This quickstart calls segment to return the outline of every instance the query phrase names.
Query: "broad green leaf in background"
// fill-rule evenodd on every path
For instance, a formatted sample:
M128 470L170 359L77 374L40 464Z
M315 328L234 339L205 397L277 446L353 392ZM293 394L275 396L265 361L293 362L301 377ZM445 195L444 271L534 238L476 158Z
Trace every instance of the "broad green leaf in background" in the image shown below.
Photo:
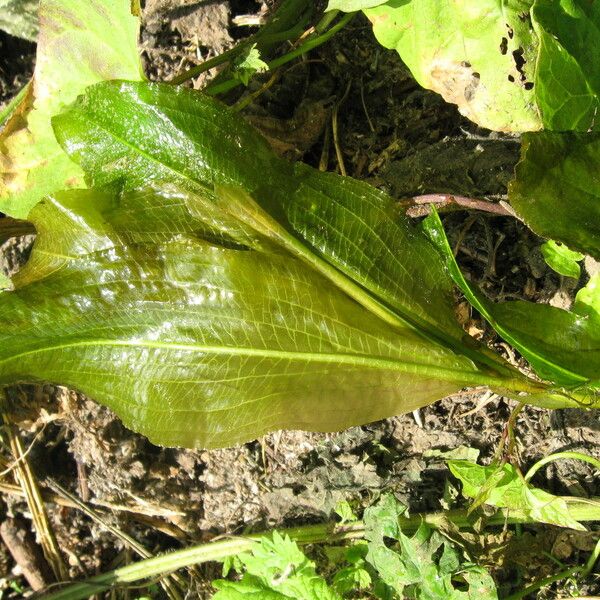
M464 278L453 256L438 215L434 213L424 221L424 227L439 250L455 282L471 303L502 337L522 353L541 377L565 386L589 388L580 397L583 403L594 403L597 389L600 385L600 315L597 311L599 289L595 284L578 297L571 312L547 305L521 301L513 301L494 304Z
M536 522L541 522L578 530L585 530L584 526L574 519L569 512L568 504L563 498L556 496L528 484L514 466L507 463L500 466L493 465L483 466L464 460L450 460L448 464L452 474L460 480L463 486L462 491L465 496L471 498L477 498L485 488L485 503L495 507L508 509L510 516L519 517ZM493 485L488 486L489 479L493 479Z
M0 29L5 31L11 35L32 41L36 40L38 32L38 10L39 0L0 0Z
M116 78L141 79L142 73L137 47L138 19L130 15L130 0L42 0L39 12L41 25L32 93L26 100L33 107L24 118L17 116L5 128L0 137L0 211L19 218L25 218L33 206L47 194L66 188L83 186L83 172L64 153L56 141L50 123L51 117L75 99L87 86L100 80Z
M598 3L585 0L536 0L531 11L532 25L536 33L539 47L535 80L535 97L541 112L545 129L557 131L577 131L584 132L598 128L597 115L600 105L600 20L600 7Z
M458 3L452 0L391 0L385 4L364 11L372 22L375 36L383 46L397 50L417 81L424 87L440 93L446 101L457 104L461 113L477 123L490 129L504 131L527 131L541 129L542 123L534 99L533 83L537 43L527 19L522 19L520 15L528 13L533 0L468 0Z
M574 278L579 279L581 272L581 268L578 262L586 258L583 254L569 249L565 244L558 243L553 240L549 240L541 245L541 252L547 264L555 271L561 275Z
M490 380L467 359L426 340L408 326L391 327L342 292L305 263L286 254L215 246L197 237L203 225L190 214L180 198L149 193L126 193L122 199L92 190L72 190L42 202L32 210L32 219L62 233L40 235L30 263L15 279L16 291L0 294L0 309L5 323L0 333L0 384L36 379L68 385L113 408L129 427L164 445L213 447L236 444L275 429L334 430L404 412L459 390L464 384Z
M482 126L499 131L535 131L543 128L558 131L587 131L598 126L595 116L600 102L600 76L596 67L600 60L600 9L595 3L584 0L467 0L461 3L450 0L390 0L386 3L363 10L373 24L375 35L383 46L397 50L420 84L439 93L449 102L457 104L461 113ZM341 2L335 6L343 10L357 10L353 2L349 9Z
M10 278L5 275L4 273L0 272L0 292L13 289L13 284Z
M580 289L576 296L575 301L574 308L579 314L598 321L598 325L600 328L600 273L594 273L584 288Z
M231 600L256 598L256 600L342 600L340 596L328 586L325 580L315 572L315 564L306 557L295 542L274 531L271 538L263 537L256 545L252 552L238 555L237 559L242 566L243 576L240 582L221 580L213 582L213 586L219 590L213 597L214 600Z
M521 160L517 166L515 180L509 185L509 201L518 214L533 231L539 235L562 242L572 249L600 258L600 181L597 176L600 171L600 136L596 134L555 133L541 132L542 133L524 135Z

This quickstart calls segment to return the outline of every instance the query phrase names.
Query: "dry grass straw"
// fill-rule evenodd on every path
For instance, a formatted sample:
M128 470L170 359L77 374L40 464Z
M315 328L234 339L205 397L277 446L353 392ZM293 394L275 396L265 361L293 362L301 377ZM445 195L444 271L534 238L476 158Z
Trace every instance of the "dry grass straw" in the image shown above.
M136 506L127 506L108 502L97 499L93 499L88 503L97 509L107 509L117 512L125 512L132 518L143 525L157 530L180 541L188 541L187 534L177 526L162 520L163 512L170 514L174 511L163 511L159 510L155 513L141 507L138 513ZM41 494L44 501L70 508L78 508L77 504L58 494L44 489ZM20 486L0 481L0 493L2 493L25 497L25 494Z
M3 412L4 430L12 458L10 464L0 458L0 465L3 469L2 477L12 473L19 486L0 481L0 491L25 497L43 553L58 582L65 582L69 580L69 573L48 518L42 493L37 479L28 461L28 454L39 435L34 439L29 448L24 449L15 425L7 414ZM142 558L152 558L152 554L130 536L107 522L98 513L55 482L47 481L46 484L54 490L53 494L44 493L47 499L58 504L78 509L122 541L128 547ZM160 577L160 583L170 600L182 600L181 589L185 589L187 583L178 573Z
M26 500L43 553L55 576L58 581L65 581L69 579L68 570L58 546L54 532L51 527L36 477L30 465L19 436L9 418L8 414L2 414L10 449L14 459L13 471L16 481L20 485Z
M54 481L48 480L45 482L56 493L67 500L70 504L78 509L106 530L122 541L125 545L142 558L146 559L154 557L148 550L133 538L123 531L107 522L105 519L85 503ZM180 600L182 596L179 589L185 589L186 583L184 579L179 575L175 573L161 578L160 583L167 595L172 600Z

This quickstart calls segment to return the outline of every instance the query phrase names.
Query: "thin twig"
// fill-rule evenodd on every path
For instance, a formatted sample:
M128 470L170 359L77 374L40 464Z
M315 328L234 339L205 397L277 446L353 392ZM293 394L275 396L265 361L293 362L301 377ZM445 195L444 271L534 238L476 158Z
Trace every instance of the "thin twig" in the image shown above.
M184 532L178 528L163 521L158 520L159 517L166 518L177 516L183 516L185 513L170 511L164 513L159 510L155 511L150 510L141 505L133 506L127 506L115 504L97 499L91 499L90 504L97 508L104 509L108 509L118 512L126 512L133 518L139 522L154 528L176 539L185 539ZM78 508L76 504L61 496L45 489L42 493L43 500L61 506L72 508ZM19 486L3 482L0 482L0 492L22 497L26 497L23 489Z
M43 555L42 549L36 543L31 534L29 526L22 519L7 518L0 526L0 536L16 563L21 569L26 580L34 591L42 589L51 584L54 580L51 568Z
M253 102L265 92L273 86L278 80L280 76L280 71L275 71L268 80L257 90L247 95L242 98L232 106L233 110L240 111L249 105Z
M427 194L416 196L400 202L400 206L404 207L408 216L415 217L427 216L431 211L431 204L435 205L437 211L449 207L456 209L454 210L465 209L477 210L500 216L514 216L514 214L507 205L451 194Z
M325 128L323 143L319 165L319 170L323 172L328 170L329 160L329 155L331 143L331 129L328 127Z
M24 451L16 458L10 464L6 465L4 469L0 473L0 479L5 477L9 474L15 469L19 468L26 460L33 448L38 439L39 439L45 430L45 425L41 430L37 432L35 436L25 451Z
M475 222L477 221L478 217L477 215L469 215L460 231L456 242L452 250L453 252L453 256L456 257L468 232ZM483 262L487 262L487 259L482 259Z
M343 155L339 141L338 128L338 112L340 107L345 101L349 93L351 85L351 81L349 80L342 98L335 104L332 114L332 123L333 141L339 168L341 175L346 176L347 173L344 162Z
M375 134L375 129L369 114L366 104L364 94L364 86L362 77L361 76L360 85L360 93L361 101L364 113L366 118L371 132Z

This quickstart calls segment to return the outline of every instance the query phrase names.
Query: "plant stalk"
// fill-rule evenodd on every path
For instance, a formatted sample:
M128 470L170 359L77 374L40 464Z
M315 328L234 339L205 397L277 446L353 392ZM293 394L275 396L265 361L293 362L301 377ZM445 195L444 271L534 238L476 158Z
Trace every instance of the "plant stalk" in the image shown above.
M31 80L21 88L21 89L10 101L4 108L0 110L0 131L4 126L5 124L11 116L19 106L22 100L26 97L30 87L32 84L32 80Z
M268 70L273 70L282 66L326 42L350 22L355 17L356 13L347 13L334 25L322 34L315 37L308 38L301 46L267 63ZM207 87L203 91L210 95L216 95L228 92L242 84L241 80L236 78L232 78Z
M212 542L176 551L146 560L140 561L68 586L58 591L49 593L43 596L43 600L79 600L107 590L117 585L127 584L147 579L185 567L211 561L222 561L227 558L251 550L256 543L270 532L255 534ZM325 542L329 543L360 539L365 536L365 527L363 522L358 522L340 525L332 522L278 530L282 535L286 535L301 545ZM471 528L478 518L461 509L429 514L417 514L399 519L400 526L406 534L415 532L423 522L433 527L438 529L449 522L460 528ZM577 521L590 521L600 519L600 510L597 506L575 501L569 505L570 512ZM511 517L507 511L500 510L486 521L487 526L502 526L509 524L534 522L530 519ZM569 573L579 571L572 568Z
M524 477L525 481L529 482L535 473L542 467L551 462L561 459L579 460L591 464L595 469L600 470L600 461L593 457L579 452L571 451L565 451L552 454L541 459L534 464L529 470Z
M275 44L297 38L302 32L308 20L308 15L311 11L310 3L305 0L289 0L283 2L268 23L257 33L242 41L234 47L188 70L173 78L170 83L178 85L204 72L222 64L229 62L254 44L260 47L261 52L267 50Z

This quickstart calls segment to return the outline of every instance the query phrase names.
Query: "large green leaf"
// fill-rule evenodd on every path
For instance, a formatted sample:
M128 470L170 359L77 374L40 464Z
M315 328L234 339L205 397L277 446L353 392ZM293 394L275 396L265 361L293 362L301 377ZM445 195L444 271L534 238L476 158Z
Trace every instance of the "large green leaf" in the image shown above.
M385 4L363 11L373 23L374 33L383 46L397 50L420 84L441 94L446 100L457 104L461 113L484 127L504 131L534 131L543 128L560 131L585 131L597 127L596 115L599 105L600 81L597 66L600 61L600 9L595 3L583 0L469 0L460 3L453 0L390 0Z
M3 131L0 140L0 211L18 218L25 218L33 206L45 195L61 189L83 186L83 173L64 153L56 141L50 123L51 117L71 102L89 85L101 80L122 77L132 79L142 79L142 72L137 50L138 20L130 15L130 0L42 0L39 11L41 25L37 53L32 96L27 98L21 112L31 105L32 109L24 117L19 113Z
M391 0L385 4L364 11L372 22L375 35L383 46L396 49L417 80L422 86L440 93L446 101L457 104L461 113L484 127L504 131L539 130L542 124L534 99L536 94L532 88L537 44L527 19L520 18L523 13L527 15L533 0L467 0L459 3L452 0Z
M597 113L600 108L600 35L600 7L597 3L586 0L536 0L531 13L532 24L537 35L539 46L535 80L535 96L542 115L544 128L556 131L567 131L571 130L583 132L597 128Z
M43 202L31 211L34 220L62 228L62 236L41 236L30 263L16 282L17 290L0 294L0 306L4 324L0 334L0 383L37 379L56 382L76 388L114 409L127 425L161 444L210 447L238 443L277 428L333 430L407 411L454 392L467 383L493 382L465 358L425 340L409 327L392 327L369 312L304 263L288 255L214 246L195 236L203 227L176 199L151 193L126 194L120 201L105 193L70 191Z
M15 280L16 291L0 294L0 308L7 324L0 335L0 378L4 384L34 378L70 385L113 408L127 424L163 445L220 446L250 439L277 427L332 430L410 410L471 384L523 391L545 390L464 341L452 315L451 283L430 243L396 209L390 198L365 184L277 159L259 135L222 104L193 92L160 85L118 82L98 84L53 123L61 144L87 171L89 182L104 188L57 193L38 204L29 215L39 232L30 262Z
M586 134L541 132L524 136L521 159L516 169L516 177L509 187L509 201L529 227L539 235L566 243L569 248L600 257L600 181L597 176L600 171L600 136L595 133Z
M68 154L83 167L91 184L106 185L120 181L128 190L147 185L174 186L188 193L187 207L204 222L210 236L254 247L261 244L256 232L305 259L359 301L393 324L410 324L430 337L458 346L464 334L453 314L452 283L440 264L434 249L400 212L392 198L364 183L317 171L302 164L294 166L276 157L261 136L233 111L207 96L165 85L124 82L105 82L89 88L73 107L54 119L55 133Z
M244 441L276 428L333 430L414 409L468 385L488 384L499 390L545 392L545 386L530 381L469 342L454 321L450 296L452 283L427 239L398 212L392 199L365 184L277 159L259 135L222 104L191 91L158 85L116 81L97 84L53 122L61 145L85 168L89 183L103 187L55 194L39 203L29 215L39 233L30 262L15 279L15 291L0 294L0 308L7 324L0 334L0 382L4 384L35 378L73 386L114 409L130 427L165 445L220 446Z
M488 320L495 330L526 357L541 377L565 386L590 388L580 398L590 403L597 402L595 390L600 386L600 315L596 310L600 304L597 280L592 280L590 287L579 295L572 312L546 305L522 301L513 301L494 304L464 278L453 256L438 215L434 213L425 220L425 227L436 244L456 283L472 305Z

